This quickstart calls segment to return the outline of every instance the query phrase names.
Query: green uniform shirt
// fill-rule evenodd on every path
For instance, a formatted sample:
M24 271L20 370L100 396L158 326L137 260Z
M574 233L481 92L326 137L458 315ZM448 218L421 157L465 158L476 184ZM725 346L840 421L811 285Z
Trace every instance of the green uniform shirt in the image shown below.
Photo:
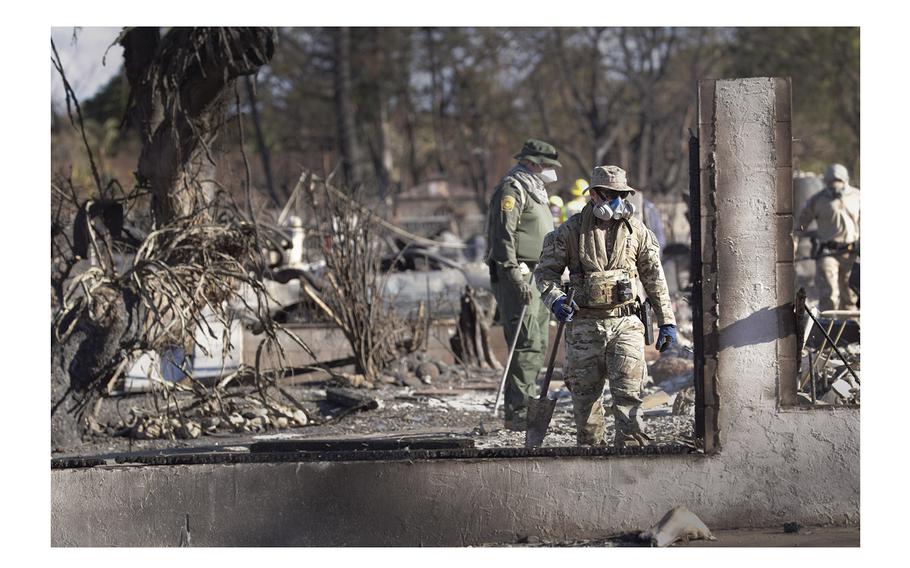
M521 165L516 165L507 173L496 187L488 209L487 232L489 247L485 260L497 264L497 269L504 273L511 274L522 261L537 262L540 256L545 235L555 229L543 183L533 174Z

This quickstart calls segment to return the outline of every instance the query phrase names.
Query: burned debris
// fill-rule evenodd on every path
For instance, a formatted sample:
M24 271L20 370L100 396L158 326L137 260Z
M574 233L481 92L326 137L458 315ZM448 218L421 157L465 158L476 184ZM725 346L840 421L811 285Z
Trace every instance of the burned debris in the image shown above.
M256 72L274 53L274 30L256 28L198 28L167 31L129 27L121 35L130 90L129 120L137 125L140 145L136 186L128 190L97 172L90 190L63 176L54 182L53 239L54 449L77 448L81 440L152 444L225 435L263 435L300 427L303 437L357 426L380 431L439 422L463 432L483 432L494 447L521 442L491 425L499 377L509 359L496 326L501 325L484 256L483 211L475 195L437 178L403 193L391 206L361 188L347 186L336 172L302 171L284 205L259 201L242 152L244 176L232 183L217 181L225 154L215 140L235 131L243 143L242 104L236 80ZM561 363L553 368L554 443L571 443L568 397ZM674 403L677 387L656 405L653 396L646 411L658 417ZM91 157L93 148L83 136L85 152ZM82 129L81 117L74 115L73 125ZM425 416L403 420L416 410ZM156 156L168 159L155 168Z
M495 538L533 546L636 529L624 543L658 547L708 540L733 523L795 533L821 518L858 522L860 347L859 306L825 305L823 282L793 297L822 249L838 259L858 253L858 229L844 236L796 224L791 181L794 166L834 157L794 156L791 78L704 80L705 54L727 54L711 30L601 28L576 31L529 30L517 40L512 30L434 29L125 28L117 41L125 50L120 107L123 149L98 153L55 47L53 63L66 88L69 134L91 171L55 159L52 189L52 458L54 543L159 543L202 544L481 544ZM843 166L832 163L818 191L855 203ZM614 43L628 49L612 76L588 55ZM537 56L533 74L503 66L496 48ZM613 93L577 122L589 80ZM825 491L801 491L815 477L826 480ZM676 88L698 83L697 102ZM858 297L858 262L847 280ZM641 53L661 55L637 70Z
M806 302L804 289L797 291L796 307L800 346L800 354L798 372L798 399L801 404L817 406L826 405L860 404L860 377L860 338L859 311L832 310L820 311Z
M188 343L175 345L168 335L134 353L102 398L88 434L92 444L155 444L231 435L256 438L292 429L297 437L333 435L355 431L372 432L417 430L447 424L453 433L471 437L479 447L523 446L523 434L505 432L490 419L506 349L494 328L495 304L484 283L462 278L459 311L421 285L423 270L397 272L412 279L414 288L424 290L420 301L396 301L402 296L382 287L396 266L354 265L351 260L366 256L362 247L383 243L380 230L370 235L362 225L314 224L302 227L303 239L288 235L300 247L307 243L349 243L330 252L320 245L297 251L291 246L283 255L299 259L292 267L283 260L256 283L237 273L235 288L222 288L225 317L204 306L195 320L187 318ZM691 404L685 405L684 389L692 385L692 354L681 347L663 354L651 353L650 379L645 386L645 420L652 425L658 443L691 443ZM131 258L134 266L181 266L168 251L188 251L220 258L209 246L231 242L223 232L188 230L175 239L162 232ZM547 445L574 445L571 405L559 365L554 368L554 391L557 404ZM148 249L160 253L158 264L145 260ZM370 252L372 259L389 258L381 247ZM166 327L166 320L151 318L150 328ZM322 183L317 176L304 174L302 181L314 184ZM383 303L347 300L351 298L384 298ZM277 322L281 313L294 315L282 323ZM247 249L255 248L249 232ZM360 335L371 329L372 340ZM324 335L334 328L340 335Z

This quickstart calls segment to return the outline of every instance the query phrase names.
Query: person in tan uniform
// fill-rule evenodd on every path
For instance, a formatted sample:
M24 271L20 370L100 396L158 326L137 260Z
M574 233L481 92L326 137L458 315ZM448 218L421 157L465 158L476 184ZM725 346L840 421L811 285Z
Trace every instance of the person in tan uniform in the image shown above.
M546 236L534 276L543 301L559 320L566 322L566 384L572 395L577 441L581 445L604 445L605 420L602 399L605 383L609 381L616 431L614 441L617 447L646 445L648 441L641 418L641 392L644 365L644 325L637 315L638 301L636 290L639 281L653 304L660 331L656 345L661 352L677 341L676 324L660 259L659 247L655 235L633 216L634 208L627 199L635 190L627 184L625 171L617 166L599 166L594 169L589 189L591 200L580 213ZM570 275L569 285L576 293L570 306L562 281L563 272L568 267Z
M814 219L817 224L816 238L819 244L816 256L816 283L819 293L819 309L823 311L836 309L857 310L857 296L848 286L850 273L858 255L860 232L860 190L849 185L849 176L846 167L840 164L831 164L824 174L825 188L809 198L799 216L800 231L804 231Z

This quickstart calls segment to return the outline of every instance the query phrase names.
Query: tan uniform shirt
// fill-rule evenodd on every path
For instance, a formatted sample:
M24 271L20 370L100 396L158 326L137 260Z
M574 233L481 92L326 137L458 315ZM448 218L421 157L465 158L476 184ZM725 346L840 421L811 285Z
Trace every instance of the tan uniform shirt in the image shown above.
M817 239L820 243L833 242L847 244L857 242L860 237L860 191L856 188L847 185L840 197L835 197L831 189L826 188L815 194L808 200L799 217L800 229L805 231L813 219L818 223Z

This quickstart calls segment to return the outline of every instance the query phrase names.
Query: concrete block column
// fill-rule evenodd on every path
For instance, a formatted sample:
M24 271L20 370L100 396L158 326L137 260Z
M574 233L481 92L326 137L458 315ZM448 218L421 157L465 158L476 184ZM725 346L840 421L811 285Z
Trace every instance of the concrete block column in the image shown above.
M768 405L795 403L796 355L795 324L793 314L794 282L792 228L790 85L789 79L751 78L734 80L702 81L699 86L699 116L703 282L702 292L705 355L704 382L716 395L715 410L719 445L732 440L724 435L724 430L732 431L742 413L742 406L725 401L725 392L737 391L749 404Z

